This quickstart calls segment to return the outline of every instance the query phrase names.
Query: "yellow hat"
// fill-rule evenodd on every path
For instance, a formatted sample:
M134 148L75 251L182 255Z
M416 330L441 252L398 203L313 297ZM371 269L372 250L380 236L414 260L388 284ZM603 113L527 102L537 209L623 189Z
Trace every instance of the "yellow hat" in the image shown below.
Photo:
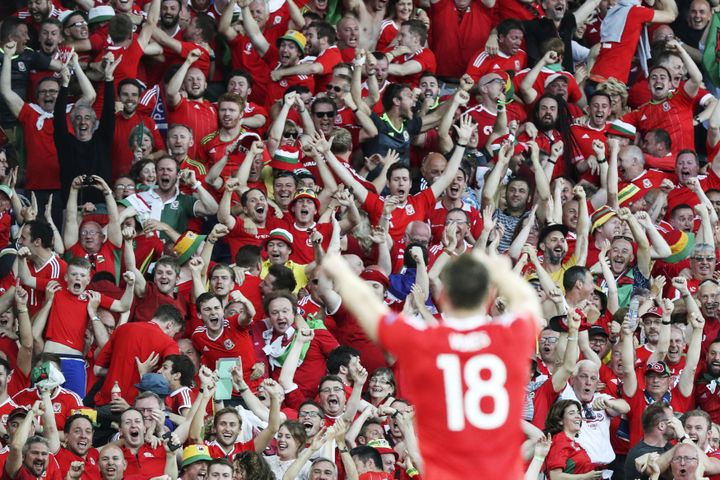
M277 43L278 47L282 40L287 40L293 42L297 45L300 50L300 52L304 54L305 47L307 43L307 39L301 32L294 30L288 30L285 34L277 39Z
M190 465L199 461L212 461L212 457L210 456L208 446L201 444L194 444L188 446L184 448L183 452L182 469Z

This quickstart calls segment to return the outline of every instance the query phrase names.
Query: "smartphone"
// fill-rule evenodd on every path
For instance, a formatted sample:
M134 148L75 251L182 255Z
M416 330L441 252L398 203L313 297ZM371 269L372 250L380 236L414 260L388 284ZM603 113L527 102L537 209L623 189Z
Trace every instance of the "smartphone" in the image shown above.
M224 358L218 360L216 364L216 370L219 377L214 398L218 401L223 400L229 400L232 396L233 387L232 382L232 377L230 372L234 366L238 364L238 358Z

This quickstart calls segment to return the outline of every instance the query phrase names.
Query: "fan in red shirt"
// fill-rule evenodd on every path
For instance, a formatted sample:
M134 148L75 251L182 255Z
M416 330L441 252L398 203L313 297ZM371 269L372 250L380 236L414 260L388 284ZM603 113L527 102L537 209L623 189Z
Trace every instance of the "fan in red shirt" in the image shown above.
M427 27L419 20L409 20L404 22L400 28L399 45L385 55L392 61L387 68L390 82L405 83L413 87L417 87L422 74L427 71L435 73L437 64L434 52L425 46L427 39Z
M253 41L258 41L256 48L261 52L263 59L274 72L278 70L292 68L299 65L306 48L307 40L302 33L289 29L284 35L278 38L277 47L264 41L265 37L259 35L257 40L253 37ZM268 85L264 108L269 111L277 102L282 100L288 88L295 86L303 86L309 89L311 93L315 92L315 80L313 75L296 74L294 75L286 75L279 79L271 81Z
M484 48L472 57L467 67L466 72L476 82L483 76L492 71L518 72L526 67L527 59L527 53L521 48L523 42L524 36L522 24L518 21L514 19L506 19L496 27L498 38L498 53L495 55L490 55Z
M272 81L276 82L289 76L298 75L314 76L316 81L315 86L315 91L325 91L327 84L331 81L333 67L342 62L342 56L339 48L335 45L336 35L334 27L323 21L315 21L306 29L307 41L306 54L316 58L311 62L302 62L297 65L286 68L281 68L273 70L270 75Z
M101 476L98 464L99 462L99 453L97 449L92 447L92 442L94 431L92 420L88 416L83 413L77 413L68 417L64 430L65 434L64 440L65 444L55 455L57 461L61 472L65 476L70 469L72 462L84 462L84 469L80 480L100 480Z
M694 131L693 116L694 100L702 83L702 74L692 59L682 46L675 40L670 40L667 49L678 53L682 59L689 76L688 80L677 90L673 92L672 75L664 66L656 66L649 71L649 85L652 97L652 101L625 115L622 120L636 126L639 133L644 134L652 130L659 128L666 130L670 136L673 155L685 149L694 150Z
M576 124L570 127L575 140L573 155L573 162L576 168L581 175L581 179L589 182L592 184L598 184L599 180L599 176L591 172L586 160L595 154L593 147L594 140L598 140L604 144L607 142L606 132L607 128L607 119L611 112L611 100L608 94L600 92L596 92L589 98L588 113L588 121L584 124Z
M540 306L531 286L511 270L509 263L498 257L487 257L482 260L470 254L464 254L448 264L443 272L444 290L439 299L440 306L446 317L442 324L434 325L392 313L367 284L355 274L339 255L326 255L322 268L334 282L345 304L371 339L376 341L396 359L403 378L403 392L415 407L419 444L427 478L466 479L469 471L478 478L521 478L525 469L518 449L525 438L520 425L527 374L538 328L542 321ZM491 285L507 302L506 313L499 317L489 317L487 292ZM493 462L476 462L485 456L492 457Z
M37 402L33 406L32 410L26 414L13 434L8 444L9 448L9 453L3 467L1 480L63 480L56 461L50 450L48 443L45 439L38 439L35 435L34 421L35 417L39 417L43 412L41 403ZM55 442L59 442L56 436Z
M576 437L579 433L583 421L581 404L574 400L560 400L553 405L548 414L545 424L545 430L552 434L552 444L546 458L546 469L551 476L561 473L572 475L580 475L595 471L595 467L585 449L576 441ZM596 472L596 476L586 478L601 478Z

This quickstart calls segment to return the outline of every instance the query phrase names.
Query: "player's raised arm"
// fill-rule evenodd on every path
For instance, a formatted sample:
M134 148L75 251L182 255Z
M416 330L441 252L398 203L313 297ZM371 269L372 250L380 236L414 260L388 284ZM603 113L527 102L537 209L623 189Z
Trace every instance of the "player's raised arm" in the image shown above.
M380 300L369 285L352 271L344 259L337 253L325 255L322 264L324 273L334 281L335 289L340 295L345 306L356 318L359 324L367 334L370 340L377 341L378 337L378 325L382 317L391 310Z

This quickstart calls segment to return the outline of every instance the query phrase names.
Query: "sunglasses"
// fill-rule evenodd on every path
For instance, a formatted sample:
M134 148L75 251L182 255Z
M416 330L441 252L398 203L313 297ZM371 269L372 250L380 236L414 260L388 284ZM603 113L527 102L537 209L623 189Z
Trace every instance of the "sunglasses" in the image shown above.
M343 90L342 88L336 85L328 84L326 90L330 91L331 90L332 90L338 93L342 92Z
M313 112L315 113L313 114L319 118L333 118L335 115L335 113L331 111L326 111L324 112Z
M283 134L283 138L288 138L297 139L299 135L299 132L284 132Z

